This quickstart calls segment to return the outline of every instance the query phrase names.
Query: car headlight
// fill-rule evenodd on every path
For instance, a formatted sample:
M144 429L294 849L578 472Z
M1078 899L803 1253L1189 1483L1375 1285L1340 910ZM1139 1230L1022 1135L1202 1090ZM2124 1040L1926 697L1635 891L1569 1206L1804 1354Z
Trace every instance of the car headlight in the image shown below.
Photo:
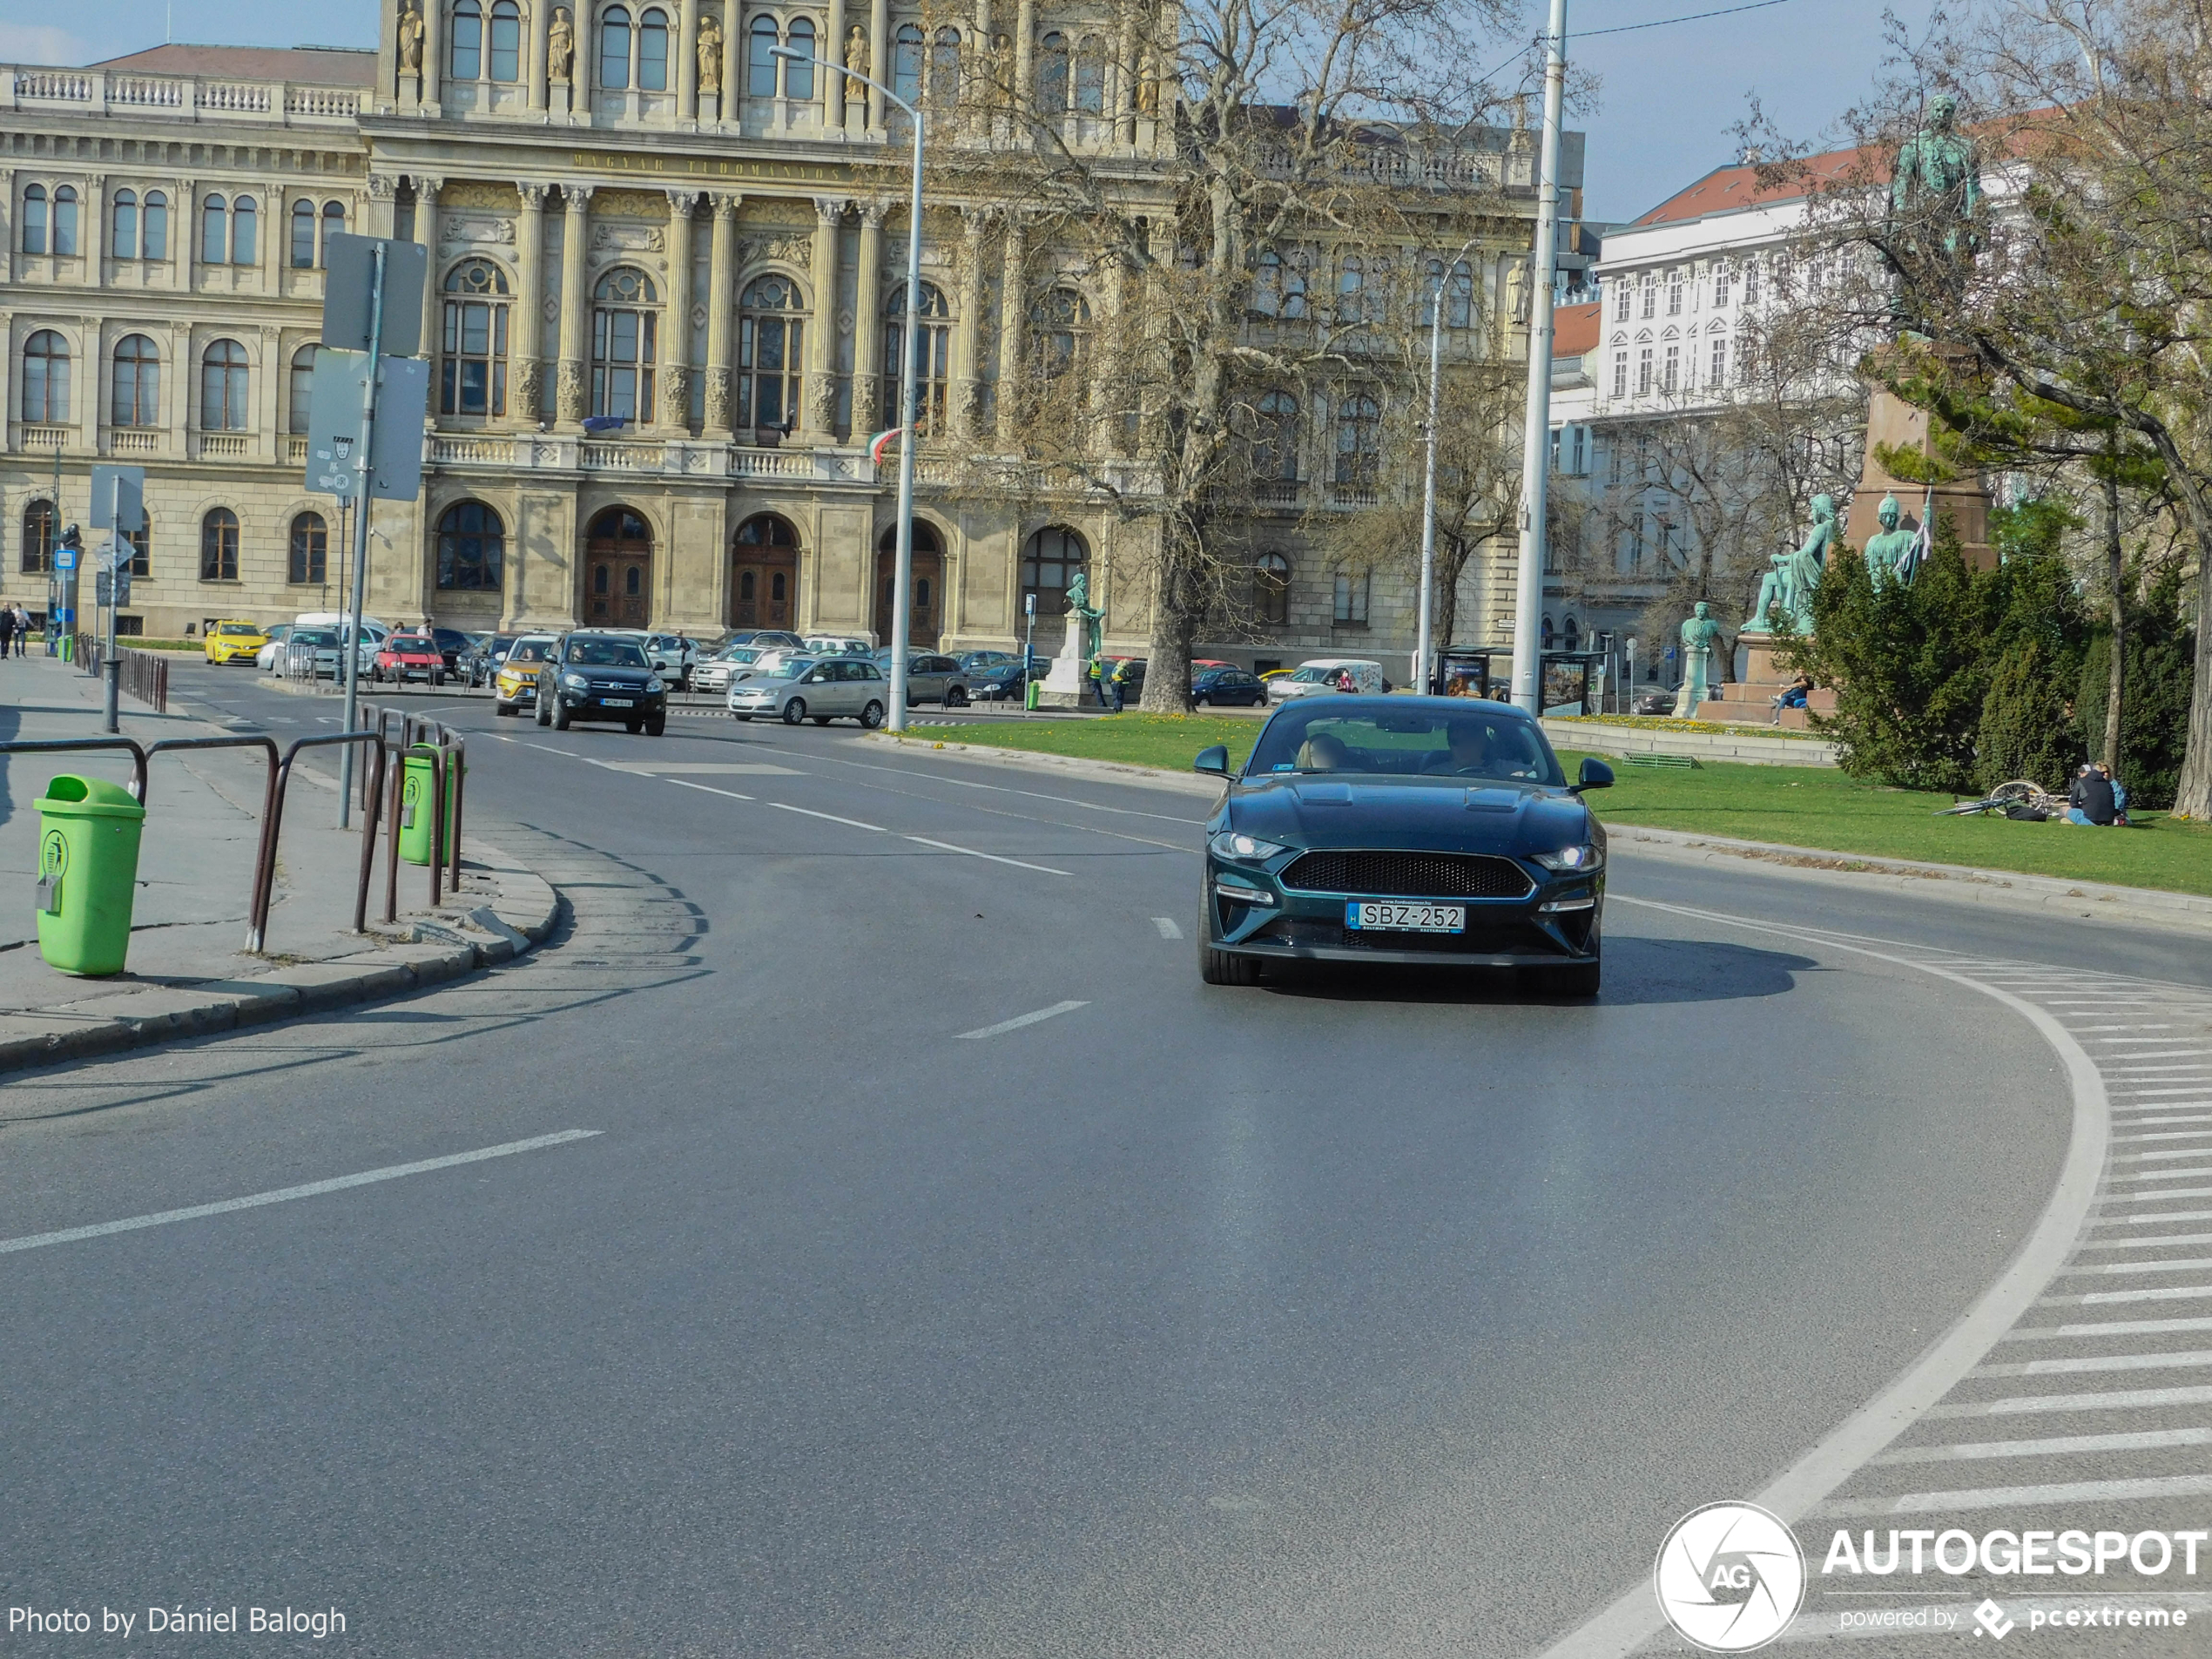
M663 692L665 688L663 681L657 675L649 678L644 688L648 694Z
M1602 868L1604 864L1604 850L1594 844L1581 844L1531 855L1534 860L1547 868L1559 873L1588 873Z
M1211 838L1209 846L1217 858L1247 861L1264 860L1289 849L1285 846L1238 832L1225 830Z
M562 686L573 691L583 691L590 689L587 678L578 674L564 674L561 675L559 682Z

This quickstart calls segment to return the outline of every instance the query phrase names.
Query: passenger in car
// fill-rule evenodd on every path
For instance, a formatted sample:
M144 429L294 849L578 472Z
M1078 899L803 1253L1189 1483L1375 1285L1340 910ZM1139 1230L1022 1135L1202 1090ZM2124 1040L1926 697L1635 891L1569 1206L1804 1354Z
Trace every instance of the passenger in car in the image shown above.
M1310 735L1301 747L1297 764L1300 772L1322 772L1338 770L1346 766L1350 753L1342 740L1332 734L1324 732Z
M1431 757L1422 766L1425 772L1453 774L1483 774L1488 771L1489 739L1487 725L1476 719L1454 719L1447 726L1448 752Z

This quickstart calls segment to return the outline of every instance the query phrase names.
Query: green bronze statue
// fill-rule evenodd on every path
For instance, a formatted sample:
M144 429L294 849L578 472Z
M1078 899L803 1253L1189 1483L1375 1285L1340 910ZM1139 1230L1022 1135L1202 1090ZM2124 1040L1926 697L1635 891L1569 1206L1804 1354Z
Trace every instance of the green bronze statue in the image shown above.
M1781 610L1787 631L1811 632L1813 595L1819 583L1829 549L1835 543L1838 535L1834 502L1831 495L1816 495L1811 504L1813 524L1802 547L1770 556L1771 569L1763 576L1754 610L1738 632L1747 634L1767 634L1772 631L1770 612Z
M1673 712L1678 718L1695 718L1700 705L1712 697L1712 654L1721 643L1722 625L1711 618L1710 604L1701 600L1695 605L1694 615L1684 622L1680 630L1684 675Z
M1963 284L1966 268L1982 245L1982 193L1977 156L1973 143L1956 131L1957 99L1941 93L1928 102L1925 125L1900 145L1890 192L1889 260L1894 270L1907 258L1932 262L1937 278L1947 287Z
M1079 570L1072 577L1066 590L1068 618L1071 638L1076 637L1075 631L1080 630L1083 648L1080 654L1086 659L1096 658L1102 648L1102 626L1103 610L1091 608L1089 604L1087 575Z
M1918 534L1900 528L1901 507L1893 495L1885 495L1878 508L1877 516L1883 529L1867 541L1863 555L1874 590L1878 592L1889 585L1906 586L1912 582Z

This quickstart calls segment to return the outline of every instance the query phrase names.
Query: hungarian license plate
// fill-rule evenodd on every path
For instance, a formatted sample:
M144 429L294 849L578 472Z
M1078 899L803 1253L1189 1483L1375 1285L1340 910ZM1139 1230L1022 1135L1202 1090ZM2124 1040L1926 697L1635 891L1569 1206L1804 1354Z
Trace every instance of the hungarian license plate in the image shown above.
M1351 930L1453 934L1465 932L1466 907L1459 905L1355 900L1347 902L1345 925Z
M612 708L627 708L634 706L634 699L625 698L605 698L602 699L603 706Z

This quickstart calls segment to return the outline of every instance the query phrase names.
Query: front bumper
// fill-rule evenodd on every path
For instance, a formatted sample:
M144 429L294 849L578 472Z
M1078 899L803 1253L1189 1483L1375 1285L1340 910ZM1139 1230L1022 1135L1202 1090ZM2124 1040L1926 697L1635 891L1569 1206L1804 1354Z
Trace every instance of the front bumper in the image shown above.
M1264 869L1227 863L1207 854L1204 911L1209 945L1234 954L1278 959L1470 967L1528 967L1593 961L1599 958L1604 872L1555 878L1529 868L1536 890L1513 900L1441 897L1435 901L1465 906L1467 930L1453 935L1369 932L1345 927L1348 901L1402 895L1285 892ZM1224 895L1223 888L1252 890L1256 900L1244 903ZM1258 901L1262 894L1273 897L1273 904ZM1548 910L1545 907L1564 904L1576 907ZM1288 863L1295 853L1275 862Z
M625 699L623 693L613 691L595 691L582 693L557 691L556 705L573 719L623 721L664 715L665 693L637 693Z

